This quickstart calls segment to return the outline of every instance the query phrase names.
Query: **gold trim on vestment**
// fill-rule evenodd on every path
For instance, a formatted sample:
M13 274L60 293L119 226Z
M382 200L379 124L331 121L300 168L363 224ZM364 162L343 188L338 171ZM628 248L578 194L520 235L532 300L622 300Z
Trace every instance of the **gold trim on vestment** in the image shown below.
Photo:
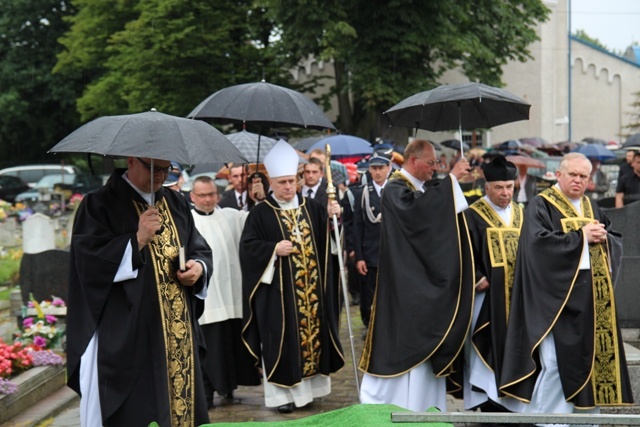
M620 353L617 330L617 323L615 311L615 302L612 282L608 266L607 253L604 244L590 243L589 248L594 306L594 357L591 370L591 385L593 389L595 404L601 406L618 405L622 404L622 395ZM579 216L570 202L559 191L552 187L553 191L545 197L565 216L561 221L565 233L579 230L586 225L594 223L595 219L591 203L587 197L583 196L581 200L581 204L583 215Z
M522 223L523 214L522 209L518 204L511 202L511 222L508 226L489 204L483 199L479 199L470 206L486 223L490 225L486 230L486 240L492 268L503 268L504 272L504 283L503 283L505 298L504 316L506 321L508 320L510 308L511 296L514 278L517 249Z
M148 245L155 276L159 308L164 340L169 402L168 401L172 427L195 426L195 366L194 343L192 321L190 317L188 297L184 288L177 280L175 272L175 265L181 245L177 228L165 198L161 198L155 205L159 212L162 232L154 237ZM146 204L134 201L135 208L140 216L147 208Z

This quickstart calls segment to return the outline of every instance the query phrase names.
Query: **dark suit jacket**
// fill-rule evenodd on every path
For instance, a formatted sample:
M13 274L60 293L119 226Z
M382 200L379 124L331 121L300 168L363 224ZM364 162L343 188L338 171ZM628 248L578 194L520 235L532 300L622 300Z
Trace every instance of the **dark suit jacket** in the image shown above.
M218 204L219 207L224 208L232 208L238 210L240 209L238 201L236 198L234 188L226 191Z
M381 223L371 223L365 210L366 208L363 195L364 191L368 192L372 214L376 217L381 211L381 199L378 195L372 183L362 187L355 194L355 198L353 220L353 231L352 236L355 253L356 261L364 260L368 266L374 267L378 266L380 240Z
M323 178L313 198L314 199L320 203L326 208L328 204L328 195L326 191L327 189L327 183L325 179ZM304 193L303 196L308 197Z
M533 197L538 193L537 188L537 179L534 175L527 174L525 185L525 192L527 199L527 203L530 202ZM517 187L514 191L513 198L512 200L517 202L519 190ZM516 185L518 181L516 177Z

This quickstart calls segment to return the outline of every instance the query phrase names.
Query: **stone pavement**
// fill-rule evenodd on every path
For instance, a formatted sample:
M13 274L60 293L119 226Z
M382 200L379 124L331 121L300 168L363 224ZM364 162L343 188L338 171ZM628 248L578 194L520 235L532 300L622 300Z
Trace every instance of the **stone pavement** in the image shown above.
M212 423L222 422L270 421L296 419L341 408L358 403L358 397L355 381L345 312L343 311L341 326L341 338L346 360L345 366L336 374L332 376L332 392L328 396L318 399L306 407L294 410L292 414L279 414L274 408L265 408L262 386L254 387L239 387L232 402L216 396L215 401L215 408L209 412ZM69 389L65 387L48 398L36 404L29 410L0 427L29 427L33 426L62 427L79 427L79 401L74 393ZM364 327L360 318L358 307L352 306L350 310L352 322L356 354L359 359L362 350L363 342L362 335ZM462 411L461 401L449 397L448 411Z

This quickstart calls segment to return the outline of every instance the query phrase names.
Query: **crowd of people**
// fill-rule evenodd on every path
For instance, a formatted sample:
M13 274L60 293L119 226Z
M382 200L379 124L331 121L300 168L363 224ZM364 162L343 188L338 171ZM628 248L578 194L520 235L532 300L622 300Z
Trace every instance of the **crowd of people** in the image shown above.
M483 194L471 202L459 184L473 169L463 156L449 165L428 140L414 139L406 146L401 166L385 150L374 150L358 183L350 186L345 173L321 152L312 153L305 163L288 143L280 140L263 160L267 175L236 165L229 167L229 189L222 195L212 178L199 176L188 193L180 192L181 166L165 160L130 157L126 169L115 170L105 186L86 196L78 209L72 235L67 338L69 386L81 395L81 425L86 426L147 425L154 421L163 426L193 426L208 423L215 393L232 400L237 386L264 386L265 405L285 414L331 393L331 375L344 366L345 358L338 331L343 301L340 286L348 286L352 302L359 303L365 344L357 367L363 373L359 402L392 404L418 412L434 406L445 412L447 392L464 399L465 409L498 412L562 413L597 413L602 406L631 405L633 401L613 291L620 268L622 236L614 230L605 213L587 196L597 166L580 153L565 154L555 174L555 183L539 193L530 189L528 174L498 154L481 163ZM616 205L636 200L640 191L640 152L634 152L618 182ZM339 256L348 269L348 283L342 283ZM339 223L340 239L336 242L334 224Z

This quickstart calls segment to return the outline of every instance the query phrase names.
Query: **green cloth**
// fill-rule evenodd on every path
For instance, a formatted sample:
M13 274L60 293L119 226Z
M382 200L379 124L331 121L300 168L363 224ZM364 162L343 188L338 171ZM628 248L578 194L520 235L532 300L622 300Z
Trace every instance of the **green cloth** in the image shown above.
M319 414L296 420L264 422L228 423L221 423L202 425L209 427L276 427L280 426L289 427L311 427L324 426L357 427L365 426L369 427L398 425L399 426L424 426L424 423L392 423L390 415L394 412L411 412L403 408L394 405L372 404L359 404L328 412ZM445 423L430 423L430 427L453 427L453 424ZM431 408L428 412L437 411L435 408Z

